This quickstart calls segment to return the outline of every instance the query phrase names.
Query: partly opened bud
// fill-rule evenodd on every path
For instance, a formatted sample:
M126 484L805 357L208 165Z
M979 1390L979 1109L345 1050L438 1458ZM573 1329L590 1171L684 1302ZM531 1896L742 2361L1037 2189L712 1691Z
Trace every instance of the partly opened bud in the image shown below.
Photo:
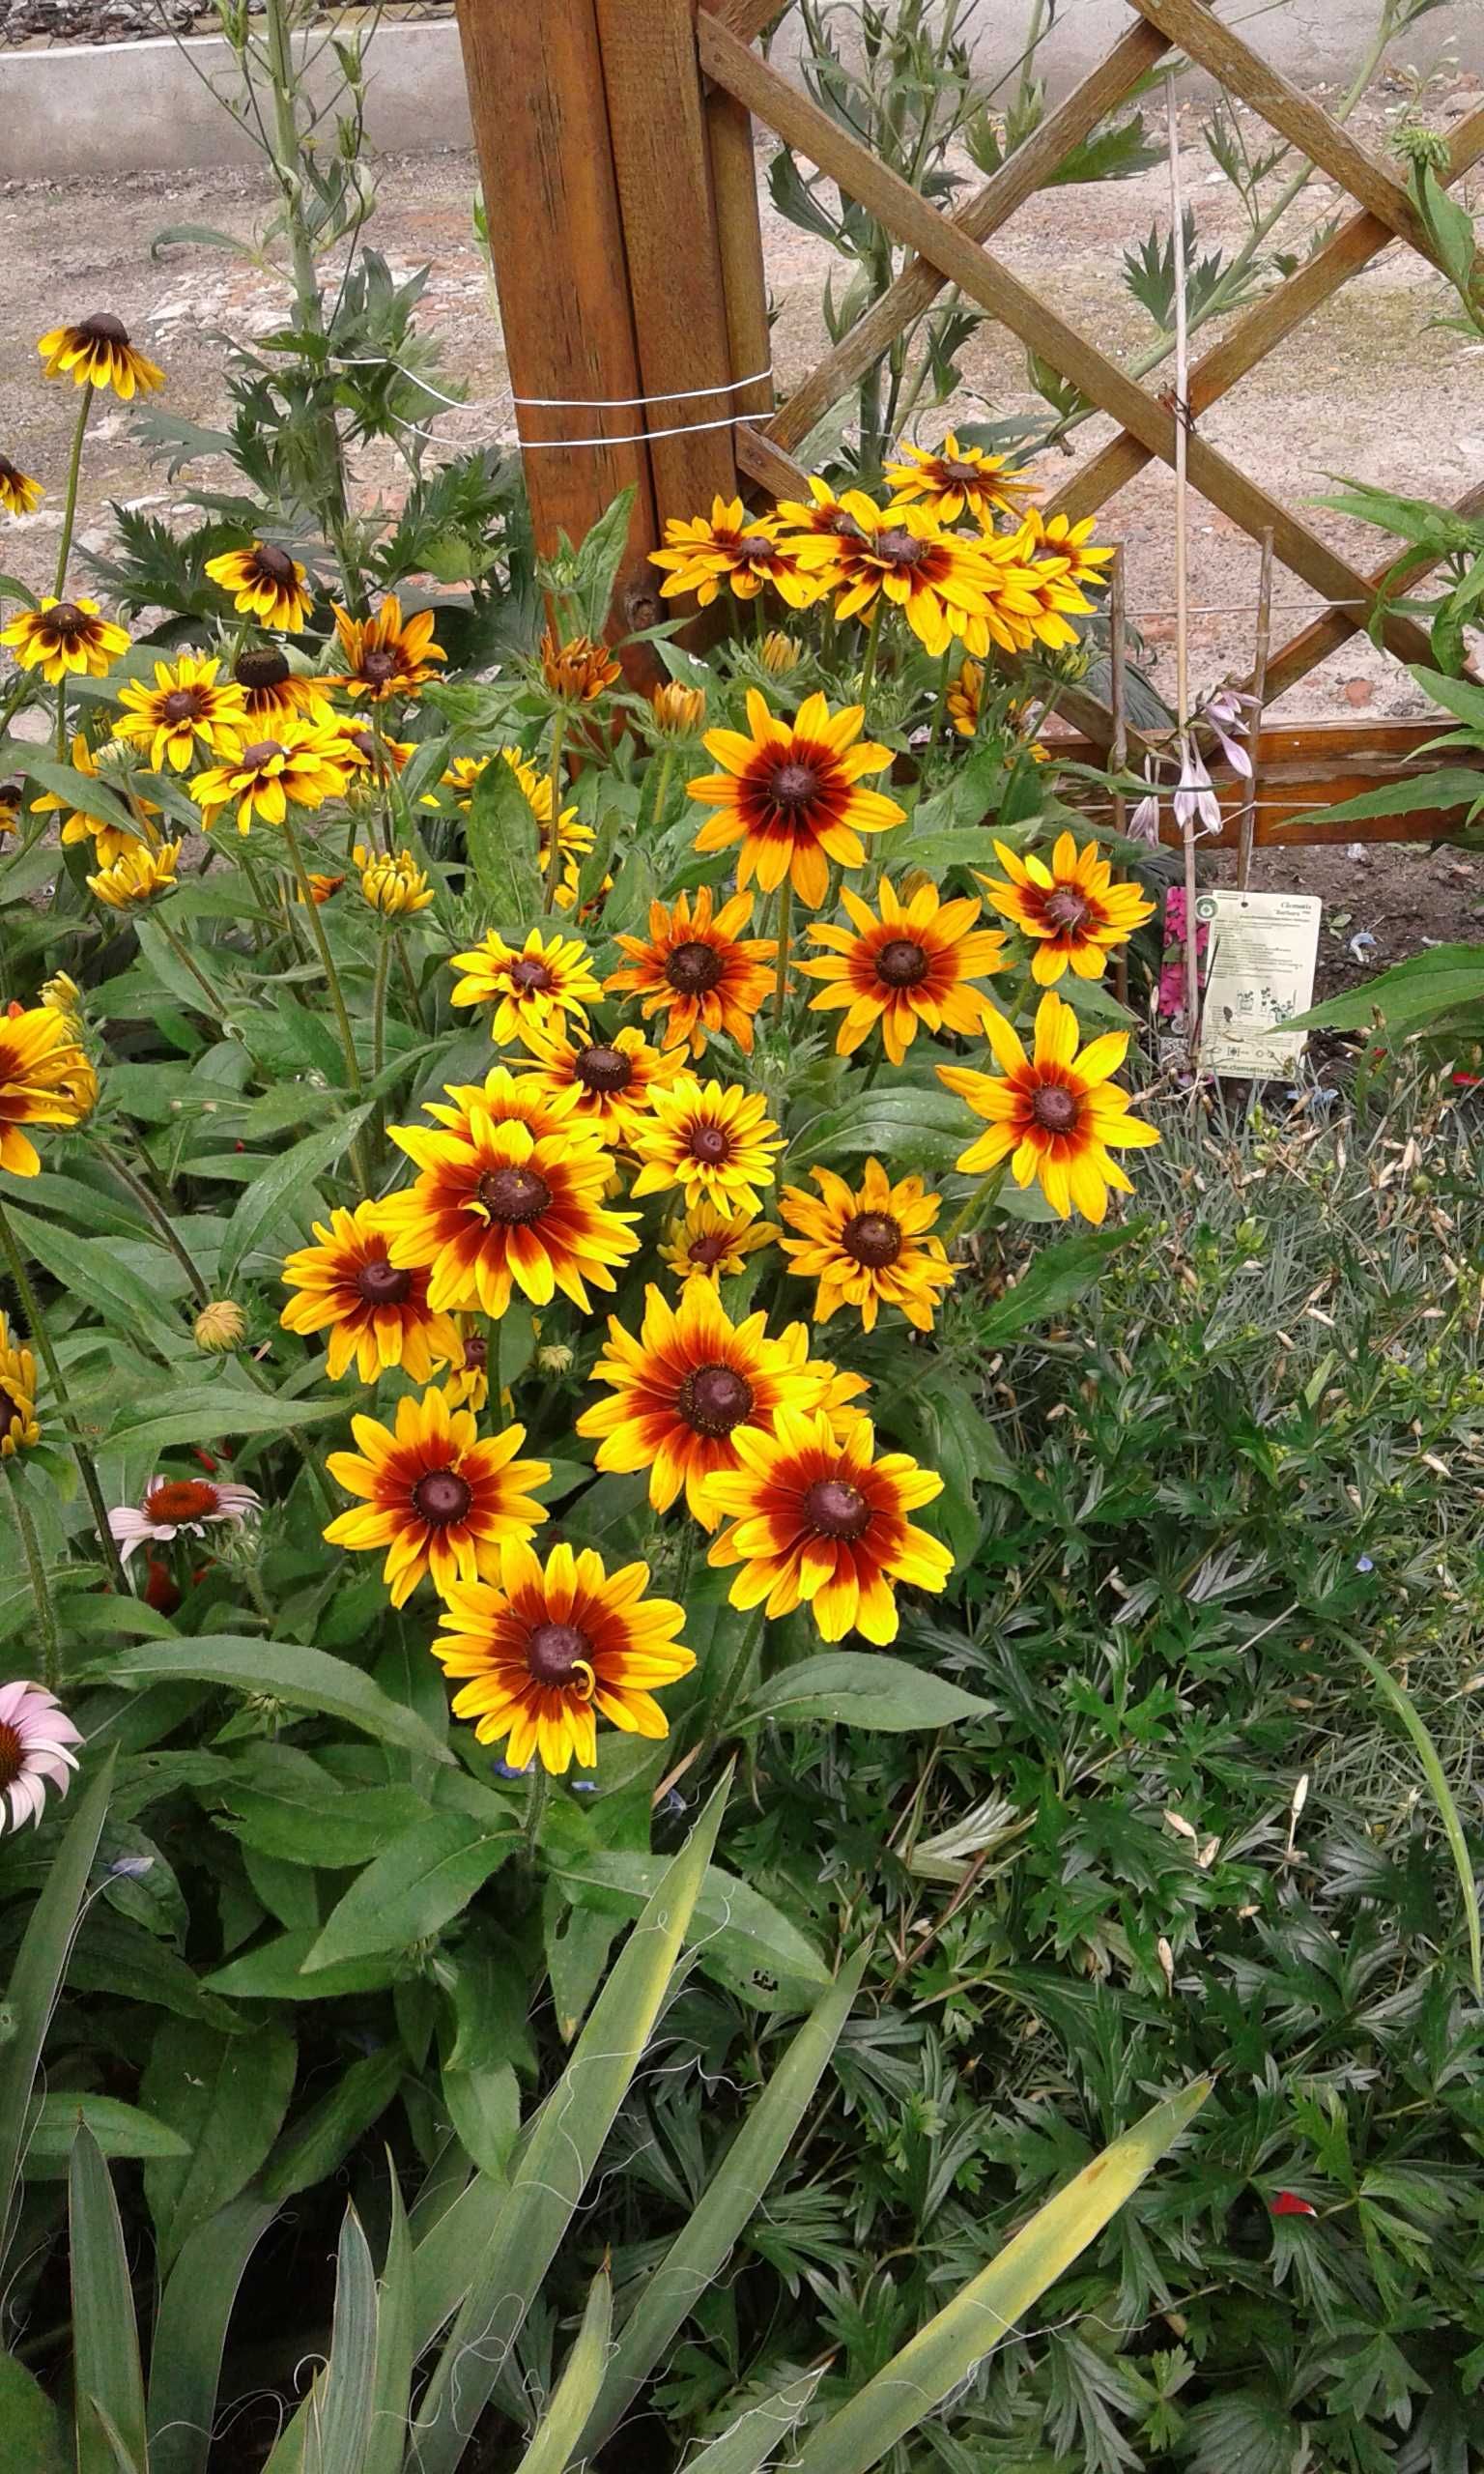
M211 1301L198 1314L193 1325L193 1337L199 1349L208 1353L224 1353L236 1349L244 1338L246 1326L242 1308L232 1300Z
M707 700L704 689L671 680L657 687L653 696L653 711L656 729L667 737L682 737L698 734L705 716Z

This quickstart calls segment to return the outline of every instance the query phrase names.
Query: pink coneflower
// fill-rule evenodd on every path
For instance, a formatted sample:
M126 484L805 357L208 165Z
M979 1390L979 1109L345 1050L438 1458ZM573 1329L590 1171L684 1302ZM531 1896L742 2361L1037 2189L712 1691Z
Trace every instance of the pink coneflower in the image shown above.
M21 1681L0 1686L0 1831L40 1820L48 1784L65 1796L77 1761L71 1748L84 1740L75 1725L67 1717L53 1695L38 1684Z
M260 1498L254 1490L244 1484L157 1477L149 1482L140 1505L116 1507L109 1513L109 1527L126 1560L135 1547L145 1541L169 1541L182 1533L200 1536L209 1525L224 1522L240 1522L260 1509Z

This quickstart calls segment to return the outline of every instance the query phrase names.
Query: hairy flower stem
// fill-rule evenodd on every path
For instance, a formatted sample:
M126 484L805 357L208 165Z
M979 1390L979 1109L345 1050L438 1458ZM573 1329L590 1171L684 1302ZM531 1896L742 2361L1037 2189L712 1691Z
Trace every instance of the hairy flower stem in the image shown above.
M494 1318L490 1323L487 1344L487 1380L489 1398L488 1406L492 1431L498 1433L502 1430L504 1422L502 1399L501 1360L502 1318Z
M785 1012L790 956L793 893L791 877L785 877L780 889L778 927L778 962L774 999L775 1022L782 1023Z
M720 1741L726 1734L744 1692L761 1638L766 1609L759 1609L743 1627L738 1647L730 1663L724 1673L710 1703L710 1746Z
M49 1333L30 1280L24 1257L4 1206L0 1202L0 1243L29 1333L45 1366L55 1400L88 1496L103 1562L119 1594L128 1595L127 1577L111 1529L96 1465L82 1438L81 1431Z
M880 636L886 607L885 594L878 592L870 620L859 689L860 702L865 706L874 679Z
M391 952L395 937L389 926L384 924L378 942L373 991L373 1024L372 1068L373 1083L379 1083L385 1061L387 993ZM372 1122L372 1157L380 1164L385 1142L384 1125L385 1102L378 1096Z
M157 1198L110 1144L95 1136L95 1145L100 1156L131 1195L186 1273L197 1304L204 1307L211 1301L211 1290Z
M666 749L655 767L655 790L652 809L648 820L651 830L657 831L663 823L671 778L674 761L673 750Z
M56 573L55 595L59 601L65 598L66 581L73 534L83 444L95 392L94 384L90 379L84 386L73 436L64 502L62 530Z
M533 1860L538 1843L541 1823L547 1798L549 1781L545 1768L537 1754L533 1756L525 1827L525 1850L528 1860Z
M327 1478L309 1444L297 1428L290 1428L285 1436L300 1457L327 1518L333 1518L338 1510ZM239 1361L257 1389L274 1399L278 1398L278 1390L252 1354L243 1353Z
M1007 1171L1007 1164L1002 1164L968 1197L948 1231L944 1241L945 1251L951 1256L955 1247L993 1204L1003 1185Z
M559 707L553 719L550 764L551 797L550 845L544 901L544 907L548 914L555 911L561 879L561 853L559 838L559 821L561 807L561 772L565 714Z
M164 918L157 912L155 922L176 958L194 980L203 992L206 1010L213 1021L221 1021L223 1010L220 997L195 961L186 943Z
M320 913L313 896L303 853L293 820L286 815L283 830L291 860L330 996L346 1064L348 1086L356 1104L360 1102L364 1087L348 1011ZM363 1194L369 1194L370 1183L359 1135L350 1146L353 1165Z
M931 716L928 739L922 758L921 778L925 783L936 754L946 711L953 655L953 647L943 654L934 704Z
M11 1501L35 1600L43 1653L43 1679L48 1691L56 1695L61 1689L61 1657L59 1634L46 1573L34 1524L13 1469L9 1471Z

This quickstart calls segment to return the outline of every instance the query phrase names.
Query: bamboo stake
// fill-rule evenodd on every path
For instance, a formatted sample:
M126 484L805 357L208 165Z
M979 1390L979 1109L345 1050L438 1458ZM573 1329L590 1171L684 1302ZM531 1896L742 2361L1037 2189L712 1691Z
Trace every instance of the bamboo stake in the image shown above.
M1120 781L1128 762L1127 678L1127 595L1124 548L1120 543L1116 549L1110 573L1109 615L1109 701L1112 722L1108 765L1120 784L1113 791L1113 825L1121 837L1127 832L1127 802ZM1114 962L1115 995L1121 1004L1127 1004L1128 984L1127 951L1120 947Z
M1271 635L1273 562L1273 535L1270 528L1263 537L1248 740L1252 770L1246 789L1239 829L1237 882L1240 891L1247 888L1251 869L1259 791L1260 740Z
M1172 226L1172 248L1176 331L1175 425L1177 668L1177 711L1183 773L1190 760L1188 536L1188 436L1189 428L1187 276L1175 71L1171 68L1165 78ZM1201 1009L1197 949L1195 844L1193 820L1187 811L1182 829L1184 853L1185 973L1188 1060L1192 1073L1198 1069Z

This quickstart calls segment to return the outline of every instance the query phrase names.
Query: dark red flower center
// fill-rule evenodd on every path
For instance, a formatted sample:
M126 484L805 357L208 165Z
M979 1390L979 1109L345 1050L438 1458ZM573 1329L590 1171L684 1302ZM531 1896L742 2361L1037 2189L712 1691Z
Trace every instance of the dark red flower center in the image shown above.
M679 1414L700 1433L715 1438L724 1437L747 1419L756 1401L753 1387L743 1375L728 1366L714 1363L692 1370L683 1380L676 1397Z
M938 472L940 479L954 486L967 488L980 484L985 477L978 467L960 460L939 459Z
M385 685L398 675L400 665L395 654L384 648L371 648L362 653L359 666L361 676L372 684Z
M727 1160L732 1148L730 1138L724 1129L712 1123L701 1123L691 1127L688 1138L688 1147L692 1156L706 1165L719 1165Z
M857 520L844 507L837 506L829 511L820 528L828 534L836 538L862 539L862 530Z
M690 940L677 945L667 958L666 975L671 986L683 994L699 995L716 987L724 976L725 964L723 957L713 946L699 940Z
M632 1059L620 1050L603 1045L593 1045L578 1052L575 1063L575 1072L578 1079L590 1092L608 1093L620 1091L632 1080L633 1068Z
M412 1293L413 1277L410 1271L383 1259L365 1262L356 1276L355 1285L360 1297L372 1307L389 1307L404 1304Z
M814 1482L805 1493L802 1507L805 1519L815 1534L832 1539L852 1542L862 1537L870 1523L870 1508L860 1489L846 1480L829 1479Z
M842 1229L841 1242L845 1251L858 1263L867 1269L881 1269L896 1261L901 1251L902 1231L899 1223L890 1215L873 1212L857 1213Z
M25 1422L21 1407L4 1388L0 1386L0 1437L8 1434L14 1422L23 1425Z
M730 1249L731 1240L727 1233L707 1233L692 1240L688 1250L691 1263L713 1268Z
M88 625L88 615L71 602L62 600L43 614L43 625L60 636L69 636L85 631Z
M286 551L275 545L261 543L255 547L252 556L259 574L277 586L292 586L296 583L295 562Z
M482 1372L486 1370L488 1359L488 1342L483 1335L470 1335L465 1338L462 1371L469 1372Z
M1091 906L1078 890L1070 886L1059 886L1046 897L1042 906L1043 917L1051 926L1061 931L1076 932L1089 917Z
M246 746L236 761L236 770L258 770L287 753L281 744L271 738Z
M368 731L358 730L347 733L347 743L368 762L374 762L377 751L377 743L374 734Z
M427 1472L412 1489L412 1503L421 1518L431 1526L442 1528L462 1521L473 1501L472 1488L451 1468Z
M178 687L165 694L160 709L162 718L169 724L178 724L194 718L205 710L206 700L200 687Z
M890 988L913 987L925 978L929 967L929 955L921 944L909 938L895 938L880 946L875 959L876 976Z
M931 545L927 541L918 538L903 527L894 527L878 534L872 546L875 558L897 568L913 569L919 564Z
M199 1481L164 1481L150 1489L144 1498L143 1510L151 1520L166 1524L177 1524L200 1518L218 1510L219 1498L214 1486Z
M1031 1104L1031 1115L1040 1127L1054 1134L1067 1134L1076 1125L1079 1111L1076 1095L1062 1085L1042 1084L1036 1091Z
M236 658L232 673L238 683L250 690L262 691L281 686L291 676L290 664L279 648L269 647L247 648Z
M0 1721L0 1791L7 1789L22 1775L25 1765L25 1747L18 1730L9 1722Z
M9 483L18 483L23 477L19 469L7 457L0 453L0 482Z
M592 1645L587 1635L580 1627L557 1622L545 1622L535 1626L528 1636L526 1654L528 1670L534 1680L541 1683L554 1686L570 1683L580 1666L589 1662Z
M113 313L95 311L79 322L79 331L91 340L128 347L128 335L122 322Z
M476 1185L476 1197L490 1221L507 1224L527 1224L538 1219L552 1204L552 1191L545 1179L533 1170L512 1165L482 1173Z
M523 957L516 960L510 967L509 975L512 986L522 992L549 991L555 984L554 975L545 962L534 958Z
M813 765L791 760L778 767L768 783L767 793L774 807L787 813L795 813L809 808L818 797L821 788L820 775Z

